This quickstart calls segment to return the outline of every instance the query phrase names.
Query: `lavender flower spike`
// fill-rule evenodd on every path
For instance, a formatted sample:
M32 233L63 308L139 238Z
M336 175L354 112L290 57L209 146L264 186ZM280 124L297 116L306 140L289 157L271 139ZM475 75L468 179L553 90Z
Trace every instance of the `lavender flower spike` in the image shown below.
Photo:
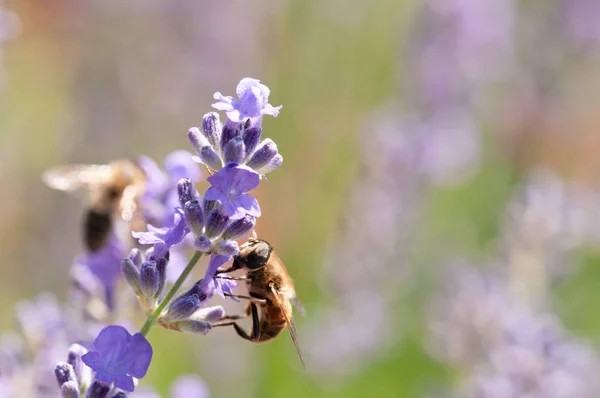
M257 199L245 193L259 186L260 178L258 173L246 166L235 163L228 163L222 170L208 178L212 186L206 191L205 200L217 200L222 203L226 212L230 219L234 220L242 218L246 215L258 217L262 214Z
M260 125L263 115L268 115L277 116L282 106L274 107L268 103L268 98L270 94L269 88L256 79L250 78L243 78L238 85L236 90L239 100L235 100L230 96L224 96L219 92L214 93L214 98L219 101L211 105L216 109L226 111L228 119L236 123L240 123L246 118L250 118L252 126Z
M101 330L94 342L94 349L82 357L83 362L96 372L96 381L101 381L109 384L114 382L116 387L129 392L135 391L133 377L140 378L144 377L150 364L153 354L151 345L142 334L137 333L132 336L124 327L116 325L110 325Z

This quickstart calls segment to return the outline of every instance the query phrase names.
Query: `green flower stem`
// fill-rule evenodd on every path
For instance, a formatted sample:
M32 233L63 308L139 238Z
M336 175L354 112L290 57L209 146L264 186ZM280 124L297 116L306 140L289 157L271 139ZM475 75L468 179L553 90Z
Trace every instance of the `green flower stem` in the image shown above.
M146 337L152 327L166 307L170 302L194 267L202 255L202 252L196 251L184 270L155 310L150 314L139 332Z

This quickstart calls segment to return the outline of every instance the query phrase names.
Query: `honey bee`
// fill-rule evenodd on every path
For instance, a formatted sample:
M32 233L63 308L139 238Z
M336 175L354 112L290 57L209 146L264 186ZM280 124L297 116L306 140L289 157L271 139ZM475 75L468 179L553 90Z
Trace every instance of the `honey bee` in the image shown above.
M142 230L145 225L141 216L138 204L138 199L144 191L146 183L146 176L143 170L134 162L130 160L118 160L106 165L94 165L72 164L57 166L45 171L42 175L42 180L51 188L63 191L76 191L82 189L89 191L88 204L83 219L83 241L88 251L94 252L103 247L115 229L115 224L122 221L126 223L128 230Z
M229 269L217 271L220 274L242 269L246 271L246 277L240 278L221 276L227 279L242 279L246 281L248 287L249 297L237 295L233 297L249 300L245 316L228 316L221 319L225 322L218 323L212 326L233 326L240 337L256 343L262 343L272 340L282 332L287 326L298 355L304 368L305 365L292 315L292 304L303 314L304 310L296 295L292 280L282 261L277 255L270 244L263 240L250 238L248 242L241 246L239 254L235 257L232 265ZM252 317L252 329L250 335L234 321L245 317Z

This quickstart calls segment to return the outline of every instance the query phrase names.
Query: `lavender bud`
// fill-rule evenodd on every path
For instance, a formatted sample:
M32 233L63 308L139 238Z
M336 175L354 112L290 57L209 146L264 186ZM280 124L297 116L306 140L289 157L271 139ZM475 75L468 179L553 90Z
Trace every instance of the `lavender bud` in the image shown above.
M71 381L77 383L76 376L74 371L73 366L65 362L60 362L56 365L54 373L59 386L61 386L66 383Z
M236 241L232 240L220 240L215 244L214 249L215 253L222 255L229 256L237 255L239 251L239 247Z
M79 398L80 396L79 391L79 387L76 382L72 381L69 381L65 383L60 387L60 393L62 398Z
M108 393L110 390L110 385L107 384L98 380L96 380L90 387L87 392L86 397L87 398L106 398Z
M182 208L188 201L196 199L196 191L195 187L190 179L186 178L183 178L178 181L177 185L177 189L180 203Z
M206 253L210 251L212 247L212 243L209 238L203 235L197 238L194 243L195 248L199 251Z
M219 116L216 112L209 112L203 116L202 125L202 132L208 141L210 145L216 148L220 140L221 135L223 127L220 121Z
M174 300L169 306L165 315L161 317L161 320L165 322L170 323L186 320L193 314L201 307L203 303L197 295L194 294L185 296L183 295Z
M265 139L256 150L249 159L246 165L256 170L268 164L278 153L278 149L274 141L270 139Z
M202 321L188 320L184 320L186 321L177 322L175 325L180 331L189 333L206 335L212 329L212 325L208 322Z
M222 212L220 208L214 210L208 215L206 223L205 231L207 236L212 239L221 235L227 226L229 219L227 215Z
M140 278L140 272L138 268L130 258L126 258L122 260L121 265L122 274L129 285L133 290L137 296L141 295Z
M202 308L196 311L190 318L193 320L203 320L208 322L213 323L222 319L225 315L225 309L221 306L210 307Z
M193 200L185 203L184 210L184 215L188 226L193 233L197 236L201 236L203 231L204 223L204 214L202 206L198 200Z
M204 146L210 145L209 141L202 134L200 130L196 127L193 127L188 130L188 138L190 142L196 153L200 153L201 148Z
M234 137L226 144L223 152L224 162L227 163L231 162L240 163L244 160L246 152L244 143L241 136Z
M265 165L261 167L255 169L259 174L264 175L269 173L280 167L283 161L283 157L279 154L278 154Z
M234 221L229 225L223 233L222 236L223 239L236 239L245 235L251 232L255 225L256 221L255 217L247 215L242 218Z
M135 248L133 248L130 253L129 258L133 263L135 266L139 267L143 261L143 258L142 253L139 249Z
M244 130L242 138L244 142L246 151L247 156L253 155L252 154L258 145L260 141L262 130L260 127L252 127Z
M211 146L205 146L201 148L201 149L198 155L202 163L206 165L209 168L213 170L220 170L223 166L221 159Z
M204 215L206 215L210 213L212 211L216 209L220 206L220 202L217 200L204 200L203 205L203 209Z
M240 125L238 123L234 123L228 120L223 128L220 143L220 147L222 152L224 152L224 149L228 142L235 137L240 135L240 131L239 129Z
M84 355L89 351L86 348L78 344L72 344L69 348L67 359L67 363L72 366L74 371L75 377L79 385L89 385L91 381L91 369L84 364L81 358Z
M150 261L142 264L140 272L140 285L141 291L143 296L147 298L154 297L158 291L159 287L159 277L156 262Z
M161 257L158 262L156 266L158 278L158 287L156 292L154 296L155 298L159 298L161 296L164 289L166 285L166 281L167 277L166 269L168 261L165 257Z

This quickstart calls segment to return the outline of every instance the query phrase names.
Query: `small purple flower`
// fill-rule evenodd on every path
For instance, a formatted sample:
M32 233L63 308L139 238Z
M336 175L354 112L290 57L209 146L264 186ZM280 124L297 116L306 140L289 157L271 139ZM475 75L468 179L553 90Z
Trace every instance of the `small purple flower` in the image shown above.
M205 286L212 281L214 285L214 290L217 294L223 298L225 298L225 293L232 294L232 288L237 286L237 283L233 281L217 278L215 276L217 269L231 259L231 256L217 255L212 255L209 262L204 278L202 282Z
M158 228L148 224L148 232L132 232L133 237L141 244L150 244L154 245L154 257L163 257L171 247L181 242L186 235L190 232L185 221L182 209L178 208L175 210L173 226L169 227Z
M242 218L246 215L258 217L262 214L257 200L252 196L245 193L255 188L259 185L260 177L258 173L246 166L235 163L228 163L223 169L207 179L213 185L206 191L205 200L217 200L222 203L229 218L233 220Z
M129 392L135 391L133 377L140 379L145 376L151 361L153 352L150 344L142 334L137 333L132 336L124 327L115 325L109 325L102 330L95 340L93 349L82 357L83 362L96 372L96 380L102 381L109 384L114 383L116 387Z
M260 124L263 115L268 115L277 116L282 106L274 107L268 103L268 99L270 92L269 88L256 79L250 78L243 78L238 85L236 90L239 100L235 100L232 96L224 96L219 92L214 93L214 99L220 101L211 105L216 109L226 111L227 117L233 122L240 123L246 118L252 119L252 125Z

